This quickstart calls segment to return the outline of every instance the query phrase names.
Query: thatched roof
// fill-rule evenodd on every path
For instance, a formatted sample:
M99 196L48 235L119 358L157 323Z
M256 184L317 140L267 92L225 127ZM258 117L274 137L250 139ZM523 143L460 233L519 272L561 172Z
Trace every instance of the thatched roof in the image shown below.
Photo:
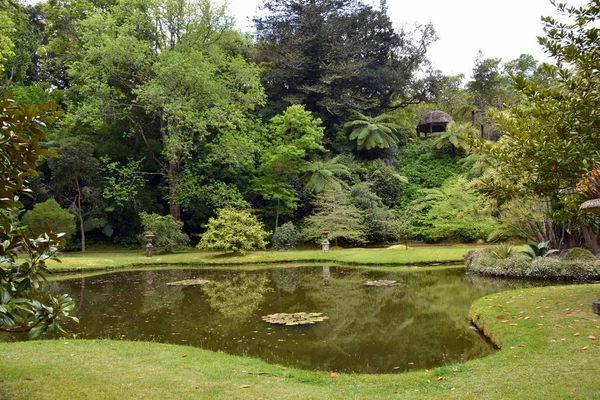
M419 122L417 128L417 132L429 133L430 132L441 132L446 130L446 125L451 122L454 122L453 118L448 114L442 111L434 110L424 115Z

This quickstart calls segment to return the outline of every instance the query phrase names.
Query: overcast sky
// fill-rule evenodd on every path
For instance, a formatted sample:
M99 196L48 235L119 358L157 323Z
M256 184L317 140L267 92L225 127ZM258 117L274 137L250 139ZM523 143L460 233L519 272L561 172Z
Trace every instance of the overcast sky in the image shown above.
M428 55L435 68L452 75L463 73L468 79L471 75L473 66L479 50L483 52L484 58L501 58L504 62L513 60L523 53L531 54L538 60L548 61L535 37L543 35L541 16L556 15L555 9L548 0L388 0L389 15L396 24L432 23L440 39L430 48ZM249 20L255 13L261 0L228 0L231 13L235 16L238 26L245 31L250 29ZM560 0L572 5L583 5L587 0ZM379 1L371 0L378 5Z

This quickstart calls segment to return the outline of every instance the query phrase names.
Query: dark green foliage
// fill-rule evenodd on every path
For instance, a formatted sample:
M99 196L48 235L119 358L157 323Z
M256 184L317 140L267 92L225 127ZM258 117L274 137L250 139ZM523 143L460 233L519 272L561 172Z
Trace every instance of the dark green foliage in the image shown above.
M363 222L369 241L379 243L394 240L398 237L397 226L397 222L390 209L383 204L381 199L374 193L371 190L372 185L366 182L362 182L352 187L350 194L353 203L361 212Z
M572 248L564 255L563 260L568 261L576 260L587 261L596 261L596 257L589 250L581 248Z
M541 257L533 259L522 253L515 253L509 257L504 259L498 259L488 252L480 251L473 258L471 262L467 264L467 271L497 276L532 279L561 280L583 280L598 279L600 276L600 263L595 261L583 260L576 260L562 261L558 259L549 257Z
M251 212L244 210L238 210L231 208L225 208L220 210L216 218L210 218L207 225L207 229L198 245L199 249L224 250L243 254L247 251L258 249L264 249L267 243L266 239L269 234L264 230L264 226Z
M544 258L549 256L559 251L558 250L549 248L549 243L548 241L542 242L535 244L528 244L524 245L525 249L524 253L528 256L533 259L540 258Z
M272 115L281 111L290 104L304 104L323 119L326 126L332 128L350 108L362 113L375 112L390 107L396 107L424 100L429 94L430 86L412 76L425 59L425 52L436 36L431 26L420 27L418 33L412 36L402 32L396 32L387 14L355 0L322 0L310 1L288 0L284 1L264 0L263 5L267 12L264 16L255 19L257 33L261 39L257 50L257 60L266 63L262 81L269 98L269 110Z
M274 235L273 233L272 242L273 248L277 250L290 250L295 248L298 241L300 237L298 232L296 228L292 222L287 222L276 228Z
M18 201L20 195L30 193L27 178L36 174L36 163L45 156L53 156L52 152L42 149L38 143L47 137L42 129L62 114L56 111L56 105L51 103L44 106L16 106L8 99L9 94L0 100L0 116L2 123L0 146L0 157L2 168L0 168L0 196L0 248L0 331L15 332L29 332L29 338L39 338L44 332L66 334L60 324L66 320L78 320L69 314L75 307L73 300L66 294L56 297L50 295L42 296L39 290L48 272L46 261L55 258L59 246L63 245L62 234L53 233L48 225L43 226L43 232L39 236L28 230L16 228L11 221L23 205Z
M36 204L33 209L26 212L22 218L22 223L28 226L34 233L38 235L44 232L44 224L48 224L51 229L56 232L65 232L65 240L69 240L76 230L75 219L74 215L62 208L60 206L54 199L50 199L44 202Z
M149 214L145 212L141 212L139 215L144 232L151 232L155 235L153 239L153 244L157 252L161 252L164 253L189 246L189 237L184 233L182 233L183 222L174 220L172 216L168 215L163 216L158 214L153 213Z

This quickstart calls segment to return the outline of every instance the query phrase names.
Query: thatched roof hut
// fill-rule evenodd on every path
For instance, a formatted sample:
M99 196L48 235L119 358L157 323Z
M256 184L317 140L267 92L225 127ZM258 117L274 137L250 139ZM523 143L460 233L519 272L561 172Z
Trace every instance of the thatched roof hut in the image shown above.
M448 114L442 111L434 110L424 115L419 122L417 128L417 135L420 135L420 133L424 133L425 135L433 133L446 132L447 123L454 122L453 118Z

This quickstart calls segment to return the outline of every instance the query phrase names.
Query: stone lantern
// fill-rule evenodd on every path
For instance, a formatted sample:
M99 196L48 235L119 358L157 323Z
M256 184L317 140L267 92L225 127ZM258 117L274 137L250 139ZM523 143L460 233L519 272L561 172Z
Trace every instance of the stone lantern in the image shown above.
M329 251L329 243L330 245L328 238L329 230L327 226L322 227L322 231L323 239L321 243L322 247L322 251L326 253L327 252Z
M149 258L153 256L153 249L154 247L152 243L153 237L155 236L153 232L151 231L147 231L143 233L146 241L145 250L146 248L146 257L150 257Z

